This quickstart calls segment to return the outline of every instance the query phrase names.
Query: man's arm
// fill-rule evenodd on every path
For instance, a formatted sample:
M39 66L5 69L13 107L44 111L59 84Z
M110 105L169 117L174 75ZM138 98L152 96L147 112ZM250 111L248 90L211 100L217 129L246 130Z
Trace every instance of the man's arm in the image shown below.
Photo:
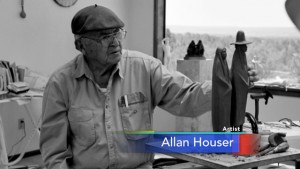
M47 85L44 94L42 110L42 119L40 141L40 147L43 160L48 169L65 169L69 168L67 164L67 159L72 157L71 147L68 144L69 124L67 118L67 108L65 99L62 89L54 80L50 80Z
M196 82L192 82L189 78L182 74L178 72L172 74L158 61L153 61L151 64L151 72L152 94L154 97L154 104L162 108L175 115L193 117L198 116L210 110L211 110L211 82L206 82L201 84Z

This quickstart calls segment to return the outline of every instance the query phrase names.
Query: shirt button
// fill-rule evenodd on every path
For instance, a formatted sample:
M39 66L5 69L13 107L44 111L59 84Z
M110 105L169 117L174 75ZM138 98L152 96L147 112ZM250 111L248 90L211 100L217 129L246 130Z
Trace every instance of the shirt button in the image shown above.
M111 143L110 148L113 149L113 145Z
M111 126L109 125L107 125L107 127L109 130Z
M106 110L108 107L108 105L105 105Z

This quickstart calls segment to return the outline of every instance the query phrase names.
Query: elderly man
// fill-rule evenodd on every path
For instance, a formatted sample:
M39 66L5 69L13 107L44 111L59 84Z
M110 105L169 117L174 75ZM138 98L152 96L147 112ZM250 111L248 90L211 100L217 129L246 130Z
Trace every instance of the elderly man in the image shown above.
M80 10L74 17L71 24L72 31L75 35L75 47L82 53L52 74L44 92L40 145L42 156L47 168L72 168L76 169L117 168L152 168L153 155L149 153L135 153L137 148L143 147L148 140L146 135L133 136L123 131L152 130L154 108L158 106L175 115L186 116L197 116L211 109L211 88L209 83L200 84L193 82L182 74L177 73L171 75L159 60L139 52L122 49L122 40L126 37L126 32L123 28L124 24L114 12L102 6L93 5Z

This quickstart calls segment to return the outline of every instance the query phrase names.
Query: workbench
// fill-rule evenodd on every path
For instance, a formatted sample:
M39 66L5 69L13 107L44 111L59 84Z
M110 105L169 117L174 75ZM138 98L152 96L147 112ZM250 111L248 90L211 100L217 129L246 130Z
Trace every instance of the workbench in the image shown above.
M198 168L200 164L201 165L206 166L211 168L222 169L243 169L250 168L267 165L270 164L283 162L288 161L295 161L295 167L296 169L300 169L300 161L296 160L300 158L300 150L292 148L289 148L288 151L281 153L267 155L259 157L253 156L237 156L230 154L206 154L178 153L165 153L166 155L191 162L193 165L194 163L195 168ZM161 147L156 147L157 149L161 149Z
M231 154L197 154L175 153L169 153L168 155L191 162L197 164L199 164L213 168L222 169L241 169L262 166L274 163L278 163L287 161L291 161L295 160L295 167L296 169L300 169L300 162L296 160L300 158L300 150L296 149L290 148L287 152L275 154L272 154L260 157L252 156L246 157L248 156L235 156Z
M263 166L276 163L287 162L295 161L295 168L300 169L300 149L292 148L299 145L300 135L300 127L293 126L289 128L278 127L280 122L270 122L263 124L259 125L259 131L261 132L267 130L271 132L281 132L286 133L286 138L290 146L287 152L275 154L272 154L260 157L252 156L235 156L231 154L204 154L172 153L163 153L166 155L176 158L188 161L189 163L177 165L173 168L179 167L177 168L186 168L193 169L191 168L200 169L208 168L206 167L221 169L235 169L252 168L260 166ZM268 135L261 135L261 146L267 141ZM150 148L158 150L157 152L162 152L162 147L153 147L153 143L147 145L152 147ZM250 124L244 123L244 129L247 129ZM300 124L299 120L298 122L294 121L295 123Z
M282 96L295 97L300 97L300 89L297 85L297 87L285 86L272 85L268 84L263 84L259 82L255 82L255 85L249 89L249 93L261 93L267 91L271 92L274 95Z

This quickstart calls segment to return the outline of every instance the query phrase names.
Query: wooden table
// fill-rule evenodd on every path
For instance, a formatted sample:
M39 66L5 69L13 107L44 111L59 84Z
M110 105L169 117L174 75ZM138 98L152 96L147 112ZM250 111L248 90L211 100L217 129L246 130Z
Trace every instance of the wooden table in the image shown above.
M252 156L235 156L231 154L199 154L177 153L164 153L164 154L188 161L197 164L199 164L213 168L222 169L237 169L252 168L260 166L268 165L269 164L282 162L289 161L295 161L295 167L296 169L300 169L300 161L296 160L300 158L300 150L292 148L289 148L288 151L284 152L285 153L272 154L260 157ZM154 146L152 145L146 145L148 146L152 146L152 147L150 148L159 150L162 147L153 147Z

